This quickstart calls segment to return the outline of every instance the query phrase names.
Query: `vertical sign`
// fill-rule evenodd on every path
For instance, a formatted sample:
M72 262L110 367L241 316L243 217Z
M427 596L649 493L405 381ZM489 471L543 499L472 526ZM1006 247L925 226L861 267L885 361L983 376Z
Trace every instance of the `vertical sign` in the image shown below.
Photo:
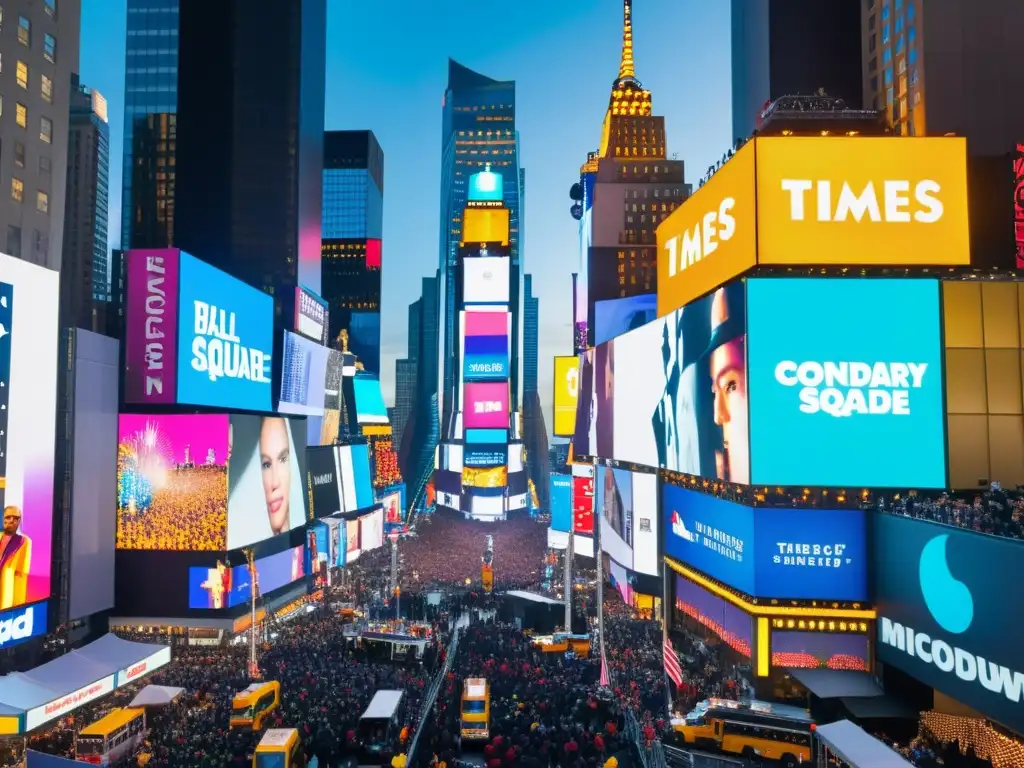
M148 404L172 404L176 402L179 279L179 251L175 248L128 251L125 359L125 401L129 403Z

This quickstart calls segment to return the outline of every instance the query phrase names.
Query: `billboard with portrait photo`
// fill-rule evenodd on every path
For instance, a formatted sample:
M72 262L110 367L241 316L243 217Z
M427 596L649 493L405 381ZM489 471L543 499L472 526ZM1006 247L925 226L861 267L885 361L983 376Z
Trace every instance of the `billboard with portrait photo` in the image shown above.
M228 497L229 417L224 415L123 414L119 416L117 466L116 546L121 550L222 551L227 549Z
M59 343L58 312L59 299L58 272L0 253L0 506L4 511L3 530L9 541L0 559L0 611L48 598L51 593L51 549L54 501L55 445Z
M304 525L306 520L305 491L306 466L304 441L305 433L303 420L278 417L231 414L230 419L230 459L228 463L228 489L227 550L248 546Z

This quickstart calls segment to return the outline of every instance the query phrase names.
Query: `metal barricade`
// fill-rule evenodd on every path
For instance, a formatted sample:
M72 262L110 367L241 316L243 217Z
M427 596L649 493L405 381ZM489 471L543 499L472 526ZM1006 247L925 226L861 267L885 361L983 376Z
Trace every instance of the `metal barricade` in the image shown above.
M430 716L435 704L440 689L446 679L454 660L458 646L459 638L466 628L455 628L446 655L445 661L426 695L420 714L420 718L406 753L406 763L409 767L413 765L421 733Z

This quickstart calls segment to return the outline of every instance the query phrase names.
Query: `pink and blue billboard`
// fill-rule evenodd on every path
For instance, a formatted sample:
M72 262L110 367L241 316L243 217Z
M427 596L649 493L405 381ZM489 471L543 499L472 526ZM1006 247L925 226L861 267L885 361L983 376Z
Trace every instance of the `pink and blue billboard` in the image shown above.
M127 255L127 292L125 358L126 365L124 395L126 402L146 404L175 404L177 391L177 371L179 251L175 249L131 250Z
M507 428L509 423L509 397L508 384L504 382L477 382L464 385L464 428L469 429Z

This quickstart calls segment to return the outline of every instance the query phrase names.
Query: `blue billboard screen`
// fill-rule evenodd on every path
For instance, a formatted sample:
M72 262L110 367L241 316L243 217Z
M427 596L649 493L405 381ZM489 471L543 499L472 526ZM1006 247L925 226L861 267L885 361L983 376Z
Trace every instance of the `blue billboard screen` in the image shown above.
M508 450L506 445L475 445L471 447L465 446L463 460L464 467L494 467L507 465Z
M179 403L240 410L267 411L271 409L271 389L274 305L272 297L183 252L180 261L177 399Z
M465 429L465 443L474 445L487 444L498 444L507 443L508 437L508 431L505 429L499 429L490 428L486 429Z
M469 380L503 380L509 378L509 353L508 336L466 336L464 342L464 379Z
M360 424L367 423L387 423L387 411L382 394L379 379L369 376L356 376L353 380L353 387L358 421Z
M665 522L665 552L669 556L751 596L757 597L859 601L867 599L867 538L864 514L862 510L844 510L752 508L667 484L662 491Z
M572 479L571 475L565 474L551 473L550 478L550 496L551 518L550 526L553 530L565 532L569 532L572 516L572 503L571 499Z
M250 601L252 593L248 566L244 564L229 567L219 561L215 568L189 567L189 609L218 609L234 607ZM266 557L258 558L255 562L258 575L260 592L266 595L305 576L306 547L301 545Z
M595 302L594 315L594 346L598 346L618 336L647 324L657 318L657 294L644 294L637 296L606 300Z
M946 485L942 351L939 283L930 279L899 279L764 278L747 280L748 354L753 485L787 485L938 488ZM907 450L907 436L913 435L913 450Z

